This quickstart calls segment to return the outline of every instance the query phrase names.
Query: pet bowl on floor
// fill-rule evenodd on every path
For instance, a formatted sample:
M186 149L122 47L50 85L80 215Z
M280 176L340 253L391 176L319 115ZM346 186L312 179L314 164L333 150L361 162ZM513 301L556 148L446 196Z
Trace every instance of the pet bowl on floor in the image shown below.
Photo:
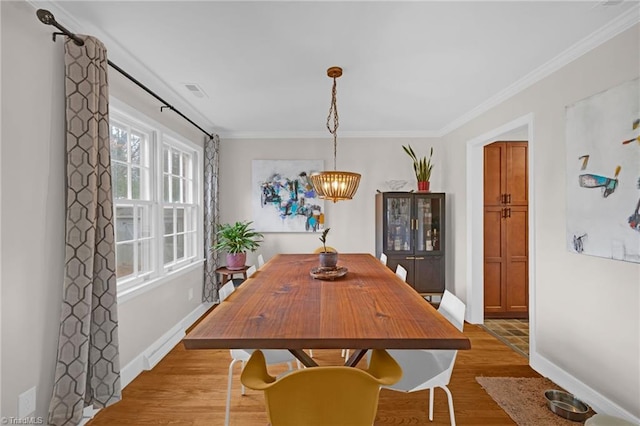
M589 411L589 406L571 394L560 390L547 390L544 394L547 401L548 408L554 413L562 417L572 421L581 422L585 420Z

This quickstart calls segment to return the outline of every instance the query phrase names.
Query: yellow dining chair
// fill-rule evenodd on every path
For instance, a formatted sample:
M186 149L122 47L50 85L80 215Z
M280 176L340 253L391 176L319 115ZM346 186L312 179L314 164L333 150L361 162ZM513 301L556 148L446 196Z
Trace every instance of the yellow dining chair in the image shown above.
M343 366L322 366L296 370L277 379L268 374L264 355L258 350L252 354L241 375L241 382L248 388L264 391L268 419L272 426L322 426L331 425L372 426L376 416L380 387L398 382L402 376L402 370L396 361L384 350L373 350L367 370Z

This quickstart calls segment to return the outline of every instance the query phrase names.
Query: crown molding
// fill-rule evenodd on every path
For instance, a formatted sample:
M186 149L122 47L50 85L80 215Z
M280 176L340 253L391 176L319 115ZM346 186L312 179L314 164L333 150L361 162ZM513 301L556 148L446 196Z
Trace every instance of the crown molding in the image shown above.
M458 128L522 91L545 78L578 58L640 22L640 4L636 3L635 5L602 27L559 54L555 57L476 107L445 126L436 133L440 138Z

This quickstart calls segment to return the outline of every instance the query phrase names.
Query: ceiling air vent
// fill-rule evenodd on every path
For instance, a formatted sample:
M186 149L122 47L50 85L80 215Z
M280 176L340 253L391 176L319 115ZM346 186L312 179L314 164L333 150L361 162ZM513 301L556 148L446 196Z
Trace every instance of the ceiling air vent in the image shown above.
M183 83L184 87L194 96L198 98L202 98L206 97L206 95L202 89L197 84L193 83Z

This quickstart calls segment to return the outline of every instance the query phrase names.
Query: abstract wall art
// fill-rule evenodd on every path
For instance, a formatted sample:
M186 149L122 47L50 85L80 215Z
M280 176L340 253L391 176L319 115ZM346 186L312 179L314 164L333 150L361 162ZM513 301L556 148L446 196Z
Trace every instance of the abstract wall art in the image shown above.
M252 197L253 221L256 229L261 232L318 232L324 230L325 218L324 201L318 198L311 183L310 177L311 173L322 170L323 160L252 160Z
M572 252L631 262L640 263L640 81L636 79L616 86L566 107L567 203L567 248Z

